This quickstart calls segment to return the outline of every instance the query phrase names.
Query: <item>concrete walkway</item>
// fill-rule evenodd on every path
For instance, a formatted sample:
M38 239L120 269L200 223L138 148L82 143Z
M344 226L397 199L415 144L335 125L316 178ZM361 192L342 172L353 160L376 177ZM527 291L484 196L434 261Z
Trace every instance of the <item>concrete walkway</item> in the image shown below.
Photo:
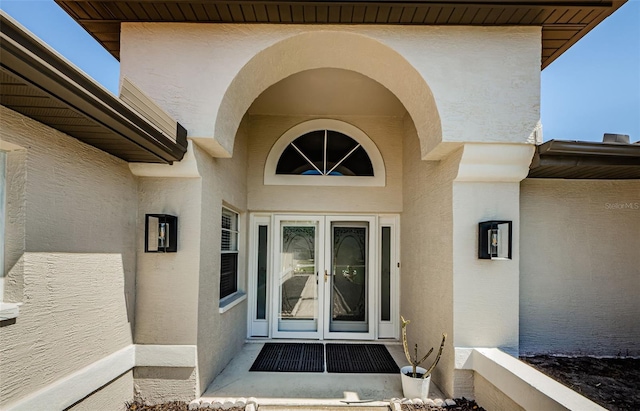
M388 406L389 399L403 397L400 374L358 374L316 373L248 372L264 344L250 342L245 344L242 350L210 385L200 399L211 402L222 399L255 397L259 405L344 405L348 402L367 401L364 405L372 406L379 405ZM386 345L397 364L402 367L407 362L400 344ZM439 389L432 382L429 397L434 399L443 397Z

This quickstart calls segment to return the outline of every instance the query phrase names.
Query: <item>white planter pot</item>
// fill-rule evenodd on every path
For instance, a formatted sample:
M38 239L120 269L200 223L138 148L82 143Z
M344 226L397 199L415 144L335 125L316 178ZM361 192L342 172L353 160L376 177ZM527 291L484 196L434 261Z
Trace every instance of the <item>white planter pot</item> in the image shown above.
M410 399L419 398L424 401L428 398L429 392L430 380L431 376L424 378L415 378L411 377L413 369L413 366L405 366L401 368L401 374L403 393L404 397ZM422 374L426 373L426 369L417 366L416 372Z

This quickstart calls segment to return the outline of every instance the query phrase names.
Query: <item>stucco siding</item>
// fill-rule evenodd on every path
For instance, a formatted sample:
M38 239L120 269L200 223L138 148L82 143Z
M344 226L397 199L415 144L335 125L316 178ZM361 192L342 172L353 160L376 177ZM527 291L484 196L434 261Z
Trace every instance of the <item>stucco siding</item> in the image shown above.
M640 355L640 253L640 181L606 181L527 179L521 183L521 226L520 349L522 354L549 353L603 355Z
M518 246L519 232L519 182L461 182L455 181L453 189L453 204L454 214L453 235L455 239L453 252L454 266L454 346L459 347L499 347L505 351L517 355L518 348L519 250ZM478 259L478 222L489 220L507 220L513 223L512 243L513 249L512 259L503 261L485 260Z
M455 177L460 156L456 154L441 162L421 161L418 146L419 144L412 121L406 118L404 128L405 132L403 145L404 159L403 191L404 209L401 218L401 291L400 302L401 314L412 323L408 327L408 337L411 344L418 343L421 352L426 352L431 346L437 349L442 333L448 333L448 338L440 364L434 372L434 381L447 393L453 393L454 352L453 347L453 235L452 182Z
M195 154L202 177L202 222L199 283L198 326L197 342L198 346L198 375L201 392L228 363L241 348L246 337L247 300L223 313L219 311L221 230L221 210L224 205L239 213L239 232L238 285L240 292L246 292L246 272L247 222L247 169L251 167L247 162L247 146L249 125L246 118L238 131L237 142L231 159L213 158L196 146Z
M418 149L424 156L442 141L452 144L471 141L512 142L522 143L530 140L539 120L540 80L540 28L529 27L349 26L190 24L124 23L121 34L121 75L128 77L183 124L191 135L210 147L218 146L230 154L238 123L254 99L269 86L296 72L323 67L341 68L359 72L379 82L393 92L405 106L414 120L422 144ZM233 85L240 72L243 81ZM170 88L157 86L171 83ZM440 116L433 122L433 113Z
M515 402L492 384L476 371L473 374L475 398L476 402L482 407L487 410L496 411L525 411L525 409Z
M126 408L126 404L133 400L133 372L129 371L75 405L65 411L124 411Z
M197 390L197 369L190 367L136 367L133 372L134 381L133 388L134 395L136 399L147 404L155 405L166 402L177 401L189 402L201 394Z
M248 196L248 208L252 211L319 212L396 213L402 211L402 159L403 119L398 117L340 116L333 115L329 118L337 119L358 127L375 143L383 158L386 171L386 187L344 187L264 185L265 162L272 147L282 134L292 127L315 117L285 116L251 116L247 174Z
M0 135L3 140L25 148L22 179L24 203L8 204L9 216L15 207L25 207L15 215L23 215L25 240L11 241L10 261L15 262L6 293L22 304L16 323L3 326L0 330L0 382L0 407L12 403L132 343L131 326L135 297L136 181L129 171L126 163L6 108L0 108ZM20 229L12 229L8 234L17 232L20 237ZM14 270L15 266L22 267L19 273Z
M201 223L200 218L200 203L202 183L200 178L139 178L139 209L137 229L139 233L137 244L138 250L137 293L135 344L195 344L197 332L198 286ZM144 253L144 231L145 217L146 213L174 215L178 217L178 253Z

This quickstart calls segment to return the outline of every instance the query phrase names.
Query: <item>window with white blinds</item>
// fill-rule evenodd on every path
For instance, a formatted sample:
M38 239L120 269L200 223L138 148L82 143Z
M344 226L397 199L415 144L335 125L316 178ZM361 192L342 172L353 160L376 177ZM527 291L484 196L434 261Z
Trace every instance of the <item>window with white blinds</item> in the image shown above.
M237 292L238 288L238 214L231 210L224 208L222 209L221 232L221 256L220 297L221 299Z

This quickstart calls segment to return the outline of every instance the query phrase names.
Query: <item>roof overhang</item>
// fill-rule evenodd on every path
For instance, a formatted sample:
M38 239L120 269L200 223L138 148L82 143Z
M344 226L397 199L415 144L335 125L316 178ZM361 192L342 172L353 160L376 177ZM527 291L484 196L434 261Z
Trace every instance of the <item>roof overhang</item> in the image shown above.
M640 144L610 143L552 140L536 147L528 178L593 179L640 179Z
M325 0L318 1L302 0L138 0L132 1L110 0L54 0L118 60L120 47L120 24L126 22L186 22L211 23L325 24L461 25L482 26L538 26L542 28L542 69L547 66L628 0L415 0L347 1Z
M178 124L174 136L169 135L93 80L5 14L0 13L0 52L2 56L0 63L0 104L78 139L97 148L129 162L171 163L182 159L187 147L186 130Z

